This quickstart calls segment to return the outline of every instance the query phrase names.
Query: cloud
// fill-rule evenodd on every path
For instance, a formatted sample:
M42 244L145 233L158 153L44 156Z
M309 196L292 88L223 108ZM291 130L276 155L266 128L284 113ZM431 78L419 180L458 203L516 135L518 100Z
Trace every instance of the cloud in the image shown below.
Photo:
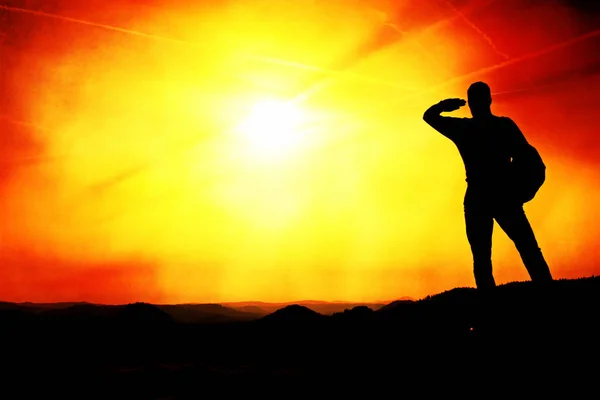
M39 254L28 248L16 249L3 245L0 251L0 264L2 268L2 278L0 282L0 291L3 301L21 302L26 301L37 302L84 301L108 304L120 304L139 301L160 303L163 297L156 267L142 260L102 261L91 261L87 260L75 261L64 260L52 254Z

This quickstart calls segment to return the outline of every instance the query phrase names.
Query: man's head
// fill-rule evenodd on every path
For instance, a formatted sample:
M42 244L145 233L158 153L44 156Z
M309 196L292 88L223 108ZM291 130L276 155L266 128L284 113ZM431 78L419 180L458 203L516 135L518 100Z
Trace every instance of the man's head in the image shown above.
M489 115L491 114L491 106L492 100L490 87L485 83L480 81L474 83L470 85L467 92L468 98L468 104L471 111L472 116L476 118Z

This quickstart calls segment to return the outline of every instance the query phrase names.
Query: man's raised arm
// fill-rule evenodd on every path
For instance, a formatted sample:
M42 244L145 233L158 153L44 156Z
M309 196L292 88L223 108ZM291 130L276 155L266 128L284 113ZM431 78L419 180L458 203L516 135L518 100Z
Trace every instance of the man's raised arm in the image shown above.
M466 100L456 98L442 100L438 103L433 105L426 110L423 116L423 120L432 127L439 132L452 140L454 140L460 128L461 118L447 117L441 115L442 112L450 112L458 109L466 104Z
M434 124L442 118L440 114L445 111L441 102L433 105L427 109L423 115L423 120L430 125Z

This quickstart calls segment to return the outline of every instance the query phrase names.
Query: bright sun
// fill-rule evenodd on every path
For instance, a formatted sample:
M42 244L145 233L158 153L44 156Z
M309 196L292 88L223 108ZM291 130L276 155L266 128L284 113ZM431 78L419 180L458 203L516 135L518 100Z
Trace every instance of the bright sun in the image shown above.
M246 118L238 127L240 133L242 133L249 143L250 149L253 155L262 158L279 158L288 154L297 145L300 138L299 131L299 125L301 121L302 114L300 109L292 103L288 102L272 100L265 100L255 104Z

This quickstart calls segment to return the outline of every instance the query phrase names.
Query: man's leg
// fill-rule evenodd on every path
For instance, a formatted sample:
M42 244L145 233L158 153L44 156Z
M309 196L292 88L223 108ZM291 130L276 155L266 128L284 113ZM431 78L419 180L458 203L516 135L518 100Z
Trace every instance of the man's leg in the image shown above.
M503 208L495 214L495 218L499 225L514 243L521 256L523 262L532 280L537 283L543 283L552 281L552 277L548 266L539 247L533 231L523 209L522 205Z
M492 253L492 237L494 220L492 214L488 212L483 207L473 206L465 206L465 219L467 236L471 249L473 257L473 271L477 288L485 290L493 288L496 286L492 271L492 263L491 259Z

